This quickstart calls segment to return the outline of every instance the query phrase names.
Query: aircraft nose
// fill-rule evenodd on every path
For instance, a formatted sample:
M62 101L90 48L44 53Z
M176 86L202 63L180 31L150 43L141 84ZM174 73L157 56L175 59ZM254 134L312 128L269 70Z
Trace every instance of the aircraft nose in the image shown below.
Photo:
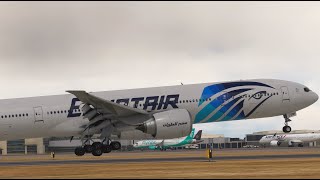
M318 94L314 92L311 93L313 93L312 97L313 95L313 100L314 102L313 103L317 101L319 98Z
M314 97L315 101L316 102L319 98L318 94L314 93L315 95L315 99Z

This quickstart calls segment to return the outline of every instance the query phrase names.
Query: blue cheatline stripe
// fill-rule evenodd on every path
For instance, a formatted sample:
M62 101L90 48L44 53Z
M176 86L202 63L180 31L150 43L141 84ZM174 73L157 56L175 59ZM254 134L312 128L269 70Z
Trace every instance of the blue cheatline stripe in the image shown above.
M239 81L239 82L223 83L224 88L226 89L238 86L251 86L249 85L261 86L273 88L273 87L270 86L266 84L258 82L253 82L243 81Z
M262 102L263 103L273 95L271 95L265 99L256 106L253 110L248 113L245 117L249 117L261 104L262 106Z
M197 113L195 119L195 123L198 123L202 121L203 120L216 109L223 103L223 100L220 98L223 97L225 95L229 94L229 93L235 96L241 93L251 90L251 88L248 88L244 89L240 89L231 91L227 93L225 93L221 95L215 99L213 100ZM227 96L227 99L225 100L228 100L233 96Z
M222 91L224 88L221 84L217 84L215 85L209 86L205 88L204 88L203 92L201 96L201 99L207 99L214 95L215 94L216 94ZM204 102L202 101L200 101L198 105L199 106Z
M246 117L242 109L242 112L234 119L236 120L245 119Z
M243 97L239 97L231 101L225 105L212 116L207 122L212 122L217 120L222 116L223 116L225 112L235 104L238 100L242 98Z
M227 121L232 119L239 111L240 110L242 109L244 100L243 100L237 104L223 119L220 121Z
M242 86L253 86L251 85L258 86L262 86L271 88L275 89L274 88L266 84L258 82L238 81L240 82L230 82L226 83L216 84L209 86L205 87L201 96L201 99L205 99L209 98L214 95L222 91L233 87ZM198 105L199 106L204 102L200 101Z

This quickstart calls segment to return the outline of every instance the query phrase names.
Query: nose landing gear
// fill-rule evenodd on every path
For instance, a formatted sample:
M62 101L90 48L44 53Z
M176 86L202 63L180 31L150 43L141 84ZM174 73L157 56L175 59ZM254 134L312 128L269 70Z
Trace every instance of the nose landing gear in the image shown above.
M291 128L288 124L288 122L293 121L291 120L290 120L286 114L282 116L285 118L285 126L283 128L283 132L287 133L291 132Z

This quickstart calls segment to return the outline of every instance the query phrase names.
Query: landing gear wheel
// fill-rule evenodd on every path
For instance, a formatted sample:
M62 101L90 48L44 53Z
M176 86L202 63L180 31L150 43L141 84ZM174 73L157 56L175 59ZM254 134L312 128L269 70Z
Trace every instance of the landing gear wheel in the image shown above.
M284 122L285 126L283 128L283 132L287 133L291 132L291 127L287 124L291 121L293 120L289 119L287 114L283 115L283 116L285 120L285 124Z
M102 149L103 144L100 142L94 142L92 145L93 149Z
M283 132L287 133L291 132L291 127L286 125L286 126L283 127Z
M77 156L83 156L85 153L85 149L81 147L79 147L75 148L75 151L74 151Z
M298 147L303 147L303 144L299 144Z
M96 156L101 156L103 153L101 148L97 148L99 149L94 149L92 152L93 155Z
M86 153L92 153L93 149L92 145L84 145L84 149Z
M110 145L112 148L112 150L117 150L121 149L121 145L120 142L116 141L114 141L110 143Z
M103 149L102 147L104 153L110 153L112 151L112 147L109 145L103 145Z

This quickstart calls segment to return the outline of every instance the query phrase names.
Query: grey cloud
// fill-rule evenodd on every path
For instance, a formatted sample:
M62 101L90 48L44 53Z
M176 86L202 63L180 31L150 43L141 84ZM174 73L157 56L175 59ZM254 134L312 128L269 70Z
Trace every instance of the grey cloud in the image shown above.
M196 83L255 78L277 78L306 83L311 89L320 90L318 71L320 64L320 2L314 2L26 2L0 2L0 80L7 88L1 90L3 98L56 94L64 93L66 89L84 89L92 91L146 87L180 84L180 80L186 83ZM316 112L311 112L310 117L317 117ZM316 109L320 107L316 102Z

